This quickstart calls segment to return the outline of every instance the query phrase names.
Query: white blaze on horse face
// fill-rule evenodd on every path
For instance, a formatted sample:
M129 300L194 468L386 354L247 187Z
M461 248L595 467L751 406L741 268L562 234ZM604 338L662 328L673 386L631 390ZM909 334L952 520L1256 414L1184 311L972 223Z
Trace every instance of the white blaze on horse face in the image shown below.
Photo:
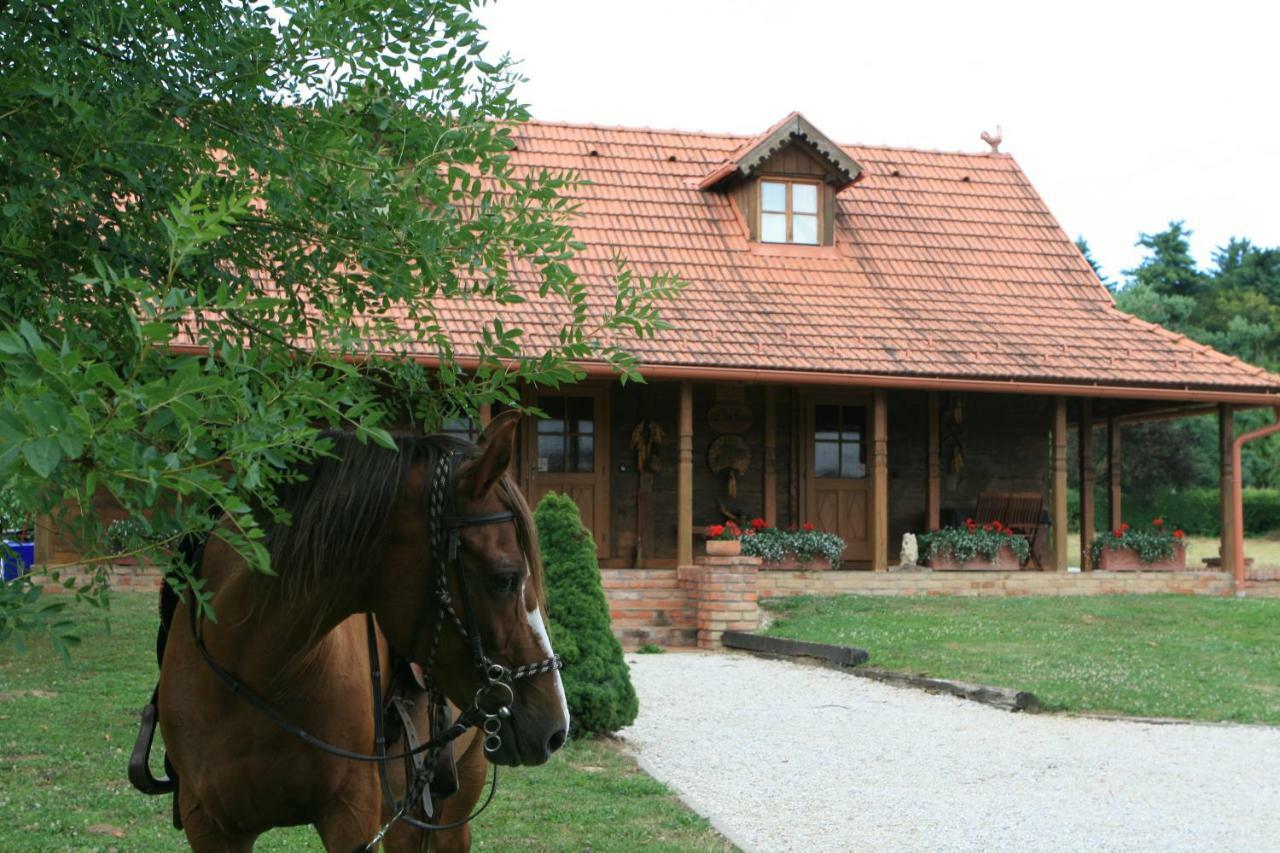
M544 624L539 606L535 603L534 609L526 611L526 617L531 629L537 638L543 654L549 659L554 654L548 634ZM561 707L565 731L569 728L570 718L566 695L564 690L560 672L554 669L552 673L555 682L556 688Z

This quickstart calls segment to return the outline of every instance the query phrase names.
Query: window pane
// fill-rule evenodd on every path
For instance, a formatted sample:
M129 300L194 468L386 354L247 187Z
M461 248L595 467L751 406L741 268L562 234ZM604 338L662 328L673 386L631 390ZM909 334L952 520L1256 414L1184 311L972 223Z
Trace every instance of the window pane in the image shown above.
M860 441L865 431L865 408L857 406L846 406L841 408L842 428L842 438L847 441Z
M563 435L538 435L538 449L537 470L541 472L558 473L565 471L565 440Z
M541 434L554 433L562 433L566 431L565 417L565 397L543 397L539 399L538 405L547 415L547 419L539 419L537 431Z
M575 397L570 399L570 405L573 416L573 420L570 425L570 430L574 432L589 434L593 433L593 399L586 397Z
M815 441L814 447L815 455L814 471L817 477L840 477L839 443Z
M573 438L575 471L589 473L594 470L593 437L589 435L584 435Z
M817 185L797 183L791 185L792 193L792 209L794 213L817 214Z
M824 439L832 440L836 439L839 428L840 407L833 405L817 405L814 410L815 426L816 432L828 434L818 436Z
M786 212L786 189L787 185L782 183L762 181L760 185L761 189L761 205L763 211Z
M862 459L862 442L845 442L840 445L841 449L841 457L840 468L842 477L850 479L857 479L865 477L865 465Z
M792 225L793 229L793 237L792 242L799 244L818 244L818 220L816 215L798 214L793 217Z
M472 438L475 434L474 423L470 417L449 417L444 420L443 428L443 432L467 438Z
M766 242L786 242L786 214L766 213L761 216L761 241Z

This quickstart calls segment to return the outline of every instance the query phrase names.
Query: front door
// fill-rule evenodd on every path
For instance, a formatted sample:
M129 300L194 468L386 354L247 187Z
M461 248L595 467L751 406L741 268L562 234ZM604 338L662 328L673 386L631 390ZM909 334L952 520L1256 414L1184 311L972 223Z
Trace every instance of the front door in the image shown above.
M806 519L823 531L835 533L846 541L845 561L865 561L871 559L869 513L868 445L872 442L868 427L868 406L862 401L816 399L806 407L807 418Z
M594 534L598 556L609 557L608 439L607 389L576 388L570 391L539 393L530 401L547 414L546 419L529 419L525 449L529 472L527 494L533 507L549 491L556 491L570 496L579 507L584 526Z

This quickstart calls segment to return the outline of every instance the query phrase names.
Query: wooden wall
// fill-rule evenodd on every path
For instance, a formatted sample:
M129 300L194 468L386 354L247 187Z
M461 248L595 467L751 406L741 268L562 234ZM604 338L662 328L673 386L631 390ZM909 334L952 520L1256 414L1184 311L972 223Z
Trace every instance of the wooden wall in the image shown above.
M794 144L784 147L762 162L756 172L756 176L775 176L807 179L824 181L820 188L821 225L822 229L821 243L829 246L833 241L835 214L835 192L833 187L824 180L830 175L829 167L802 145ZM747 224L751 241L758 240L759 212L759 189L755 178L739 182L731 191L739 210Z

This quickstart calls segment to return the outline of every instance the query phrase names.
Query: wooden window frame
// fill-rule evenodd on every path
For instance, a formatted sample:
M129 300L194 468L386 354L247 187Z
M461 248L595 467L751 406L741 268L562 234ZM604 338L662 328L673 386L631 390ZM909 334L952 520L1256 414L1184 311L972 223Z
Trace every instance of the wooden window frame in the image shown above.
M757 181L757 213L756 232L761 243L775 245L820 246L825 244L823 237L825 232L823 185L822 181L772 176L760 176ZM793 223L795 214L792 201L793 195L791 188L796 185L812 185L816 191L816 209L813 215L816 222L815 240L811 242L799 242L794 239ZM782 241L764 240L763 219L767 212L777 215L778 211L766 211L764 207L763 193L765 183L780 184L786 186L785 199L786 240ZM811 214L801 213L806 216Z

